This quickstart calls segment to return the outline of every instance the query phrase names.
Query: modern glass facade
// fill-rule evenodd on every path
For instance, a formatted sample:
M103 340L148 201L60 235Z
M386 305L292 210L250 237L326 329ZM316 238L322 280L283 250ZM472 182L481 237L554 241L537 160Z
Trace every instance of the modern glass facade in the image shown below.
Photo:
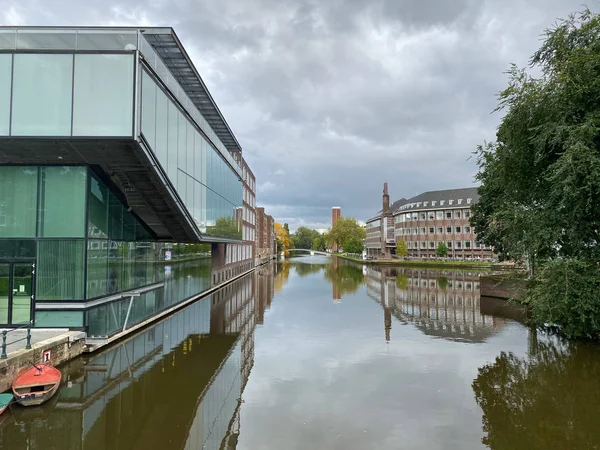
M160 241L240 243L242 236L242 170L232 152L242 151L171 29L27 28L0 28L0 325L15 325L35 319L35 326L84 327L93 335L107 335L154 314L209 287L203 281L189 286L190 291L171 293L167 287L152 287L166 281L163 268L158 262ZM121 293L143 289L132 308ZM183 60L187 70L179 68ZM176 52L167 54L167 47Z

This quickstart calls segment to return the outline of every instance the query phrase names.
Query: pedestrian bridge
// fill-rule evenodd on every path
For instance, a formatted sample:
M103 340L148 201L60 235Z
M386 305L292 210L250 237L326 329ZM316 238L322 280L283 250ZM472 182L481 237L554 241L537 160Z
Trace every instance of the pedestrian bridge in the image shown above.
M325 252L309 249L298 249L294 248L292 249L288 249L288 252L293 253L291 252L296 252L309 253L311 256L316 255L330 256L330 254Z

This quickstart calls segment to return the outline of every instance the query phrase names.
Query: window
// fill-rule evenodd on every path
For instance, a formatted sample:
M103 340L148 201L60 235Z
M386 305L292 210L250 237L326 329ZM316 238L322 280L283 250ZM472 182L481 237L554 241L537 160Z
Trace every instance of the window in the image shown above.
M462 204L463 199L458 199L457 203L460 205L461 204Z
M423 205L425 207L427 207L428 206L428 202L424 202Z
M435 216L434 212L429 212L428 215L428 220L435 220Z
M36 300L83 300L85 240L39 240L38 245L38 260L36 278ZM55 263L60 260L60 264Z
M418 228L413 228L413 235L418 235Z
M429 234L434 234L435 232L435 228L433 227L429 227Z
M461 211L456 211L455 210L454 215L456 219L460 219L461 217Z
M410 213L406 213L405 216L405 221L411 221L411 215Z
M436 218L439 220L443 219L443 211L437 211L436 214Z
M412 220L418 220L418 215L417 213L413 213L412 216Z
M72 85L73 65L73 55L63 54L14 54L12 121L12 128L11 135L16 136L71 136L71 129Z
M453 204L453 200L451 200L453 199L449 200L448 204L449 202L449 205L451 205Z
M452 228L451 226L447 226L446 229L446 233L448 234L452 234Z
M422 249L426 249L426 245L427 245L426 241L420 241L420 248Z
M470 211L471 210L466 209L468 210L464 210L463 213L465 218L469 218L471 216Z
M427 233L427 229L424 227L422 227L421 230L420 229L422 235L426 235Z
M481 249L482 247L482 245L480 241L475 241L475 245L474 243L476 249Z
M432 201L432 206L436 206L437 202L438 201Z
M0 237L36 237L36 215L37 199L38 171L37 167L0 166Z
M40 236L47 237L83 237L85 232L85 214L87 174L86 168L79 167L46 166L41 168L39 216L40 228Z
M420 220L426 220L426 215L425 213L421 213L420 216Z
M455 228L455 232L457 233L461 233L461 226L456 226Z
M429 241L429 247L430 249L434 249L435 247L435 242L433 241Z
M450 211L446 211L446 219L451 219L452 217L452 212Z
M472 203L472 199L471 198L467 198L467 204L471 204Z
M471 249L471 241L469 240L467 241L465 241L465 249Z
M456 247L454 248L459 249L463 248L462 247L462 242L460 241L456 241Z
M437 230L437 234L443 234L443 227L438 227Z
M466 234L470 234L471 232L471 227L469 226L465 226L465 230L464 230Z
M440 206L444 206L445 202L445 200L441 200L440 202Z
M447 242L446 244L449 249L452 249L452 241L447 241Z
M0 54L0 136L9 136L10 116L11 79L12 77L12 55L8 54Z

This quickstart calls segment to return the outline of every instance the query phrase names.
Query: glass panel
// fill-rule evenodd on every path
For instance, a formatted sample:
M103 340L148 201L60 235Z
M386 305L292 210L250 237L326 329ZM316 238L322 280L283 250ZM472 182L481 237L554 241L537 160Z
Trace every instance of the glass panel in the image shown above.
M86 295L87 299L95 298L105 295L108 290L108 253L109 241L105 240L88 240L87 267L87 290Z
M110 238L115 240L119 240L123 239L123 217L125 210L122 204L115 195L111 192L109 192L109 231L108 233Z
M168 140L168 113L169 109L167 96L161 89L157 88L156 91L156 147L154 150L163 169L166 173L167 168Z
M36 240L6 239L0 239L0 258L29 258L27 259L35 258L36 252Z
M141 122L142 132L152 150L156 152L156 85L149 75L144 71L142 74L142 118Z
M83 327L83 311L35 311L35 327Z
M90 191L88 199L88 206L89 210L88 215L88 237L93 238L104 238L108 237L109 225L109 191L107 187L93 176L90 178Z
M61 54L14 54L14 63L13 95L12 116L12 126L11 135L16 136L71 136L72 78L73 56Z
M87 172L85 167L54 166L41 168L40 205L39 210L40 236L47 237L83 237L85 232L85 222L86 186Z
M136 221L135 217L126 211L124 211L123 216L123 239L126 241L135 241L136 235Z
M168 155L166 168L167 174L172 184L176 187L177 179L177 144L178 122L179 111L175 105L170 101L168 104Z
M21 324L28 323L31 317L30 311L32 290L32 263L20 263L13 265L13 291L12 314L12 324Z
M77 54L75 58L75 68L73 114L73 136L132 136L133 104L134 81L133 77L134 65L133 55Z
M58 30L52 30L47 29L43 30L17 30L17 49L46 49L69 50L74 50L76 47L76 30L68 30L64 29Z
M107 293L110 294L122 290L121 286L122 282L124 253L127 248L125 243L113 241L110 241L108 261L108 286Z
M36 237L36 215L38 172L37 167L0 166L0 237Z
M0 135L5 136L9 135L10 119L10 102L11 88L12 66L12 54L0 54Z
M115 30L78 30L77 43L77 49L82 50L127 50L134 51L137 47L137 31L133 30L122 30L118 32Z
M38 245L38 260L36 278L36 300L82 300L84 295L84 268L85 240L66 241L62 240L39 240Z
M10 287L10 264L4 264L0 263L0 324L8 324L8 306Z

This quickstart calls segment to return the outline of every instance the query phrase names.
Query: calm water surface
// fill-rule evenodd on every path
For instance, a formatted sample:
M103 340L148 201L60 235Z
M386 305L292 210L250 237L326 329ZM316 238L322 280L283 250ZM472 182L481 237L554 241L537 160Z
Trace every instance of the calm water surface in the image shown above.
M478 272L374 268L316 256L299 258L263 268L114 347L62 367L64 386L52 402L39 408L12 408L0 417L0 448L5 449L357 449L600 449L600 347L563 342L523 326L523 312L489 299L479 299Z

